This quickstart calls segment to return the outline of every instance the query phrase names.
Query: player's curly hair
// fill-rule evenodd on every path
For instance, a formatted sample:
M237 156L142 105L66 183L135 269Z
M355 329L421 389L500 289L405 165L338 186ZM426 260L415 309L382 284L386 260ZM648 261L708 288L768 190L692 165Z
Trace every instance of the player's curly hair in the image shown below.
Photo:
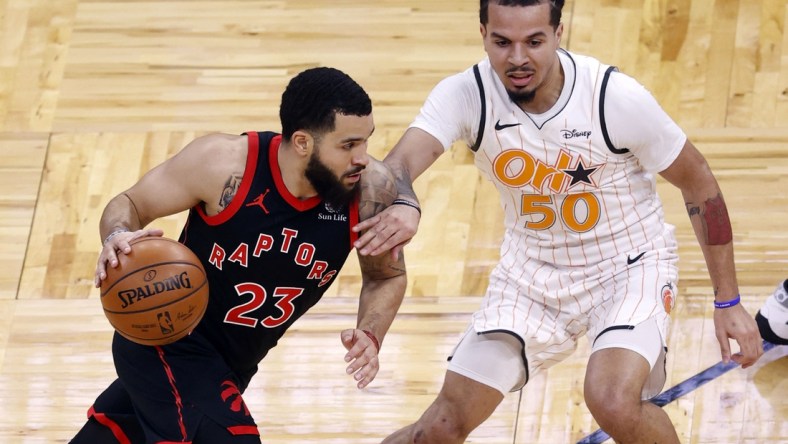
M372 106L370 98L364 89L348 75L338 69L327 67L319 67L305 70L292 78L283 93L279 112L283 139L288 141L296 130L305 130L318 137L335 129L335 117L337 113L352 116L366 116L372 113Z
M561 22L562 12L565 1L563 0L492 0L496 4L503 6L532 6L546 3L550 3L550 23L555 30ZM479 11L480 23L485 26L488 22L488 7L490 0L480 0L480 9Z

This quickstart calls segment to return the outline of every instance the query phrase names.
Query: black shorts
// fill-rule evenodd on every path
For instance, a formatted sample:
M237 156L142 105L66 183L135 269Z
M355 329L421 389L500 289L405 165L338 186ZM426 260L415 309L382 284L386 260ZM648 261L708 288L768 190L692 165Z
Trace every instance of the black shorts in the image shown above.
M89 420L108 428L119 442L137 444L144 434L144 443L190 443L260 443L258 428L241 396L244 387L213 346L197 333L165 346L144 346L131 342L116 333L113 339L113 356L119 379L100 395L89 412Z

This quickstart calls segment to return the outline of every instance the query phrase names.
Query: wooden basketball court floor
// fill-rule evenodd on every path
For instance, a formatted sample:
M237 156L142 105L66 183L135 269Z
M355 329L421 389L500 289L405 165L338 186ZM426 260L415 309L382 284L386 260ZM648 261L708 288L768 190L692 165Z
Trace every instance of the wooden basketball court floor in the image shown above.
M115 377L110 354L110 329L90 281L100 245L97 223L106 201L200 133L278 129L278 101L287 79L304 68L328 64L346 71L366 87L374 101L377 130L371 144L371 154L382 158L413 118L430 89L445 76L464 69L482 58L476 1L406 0L361 1L271 0L0 0L0 443L63 443L78 430L93 399ZM739 281L745 306L753 314L788 272L788 7L784 0L567 0L563 46L616 65L646 85L707 156L723 188L733 221ZM416 419L437 393L443 378L445 359L482 296L501 238L501 214L494 189L480 178L466 149L455 147L415 183L424 211L419 233L407 249L409 282L405 304L382 348L382 370L371 386L359 392L345 372L338 332L354 324L360 277L354 257L322 302L298 322L265 361L245 396L267 443L376 443L392 431ZM788 443L788 360L783 346L767 353L754 368L732 370L665 407L685 443ZM467 440L476 443L574 443L597 428L582 400L582 380L589 347L584 341L573 357L532 380L522 394L510 394L493 416ZM681 295L673 314L667 388L720 361L713 329L710 283L678 192L660 180L659 190L680 241ZM177 238L183 214L154 223Z

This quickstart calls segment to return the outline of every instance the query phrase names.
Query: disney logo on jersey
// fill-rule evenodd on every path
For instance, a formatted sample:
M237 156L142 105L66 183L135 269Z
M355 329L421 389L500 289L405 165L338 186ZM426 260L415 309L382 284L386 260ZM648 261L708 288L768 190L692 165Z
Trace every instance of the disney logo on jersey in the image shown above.
M579 131L576 129L561 129L561 135L563 139L571 139L581 137L590 138L592 133L590 130L583 131Z
M496 179L508 187L517 188L529 186L540 192L562 194L579 184L599 188L593 175L601 170L602 165L587 164L585 160L578 154L562 149L559 153L558 158L551 164L536 158L529 153L521 149L507 149L500 153L493 161L493 173Z

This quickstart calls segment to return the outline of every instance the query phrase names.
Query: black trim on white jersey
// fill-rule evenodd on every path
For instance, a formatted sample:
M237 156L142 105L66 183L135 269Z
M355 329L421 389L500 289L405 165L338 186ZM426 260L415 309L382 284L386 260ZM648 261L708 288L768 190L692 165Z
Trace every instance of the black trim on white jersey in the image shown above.
M485 127L486 115L486 100L480 72L477 64L473 66L473 70L476 82L480 93L481 105L481 116L476 141L473 146L469 148L474 152L478 151L483 137Z
M557 51L563 53L569 60L574 68L574 75L572 79L572 85L570 89L569 94L561 108L553 113L553 115L540 124L535 121L531 115L527 112L518 104L517 105L522 111L525 116L530 120L537 129L541 130L544 126L547 123L558 116L566 107L569 103L574 92L577 80L577 65L570 53L562 48L558 48ZM563 94L563 88L559 97ZM560 60L558 64L561 64Z
M604 334L609 331L618 330L632 330L636 327L633 325L616 325L607 328L597 335L592 344L592 347L594 343L595 345L596 340Z
M529 381L530 377L529 365L525 350L525 343L523 339L518 335L509 330L501 329L492 330L483 332L476 334L494 333L492 332L500 333L504 333L509 334L516 338L520 343L522 347L521 355L523 362L525 372L525 376L524 381L522 386L515 388L510 391L515 391L522 390Z
M517 339L522 346L521 355L523 362L525 372L524 382L520 387L514 388L510 391L517 391L523 389L528 382L530 378L530 373L529 368L528 361L525 350L525 341L517 334L509 330L503 329L496 329L480 332L476 332L477 336L486 334L491 333L505 333L510 335ZM453 354L447 358L448 363L452 361Z
M624 154L630 151L626 148L616 148L610 139L605 121L604 106L606 89L609 79L611 73L619 70L614 66L609 66L604 75L600 91L599 106L599 116L602 133L606 144L609 150L615 154Z

